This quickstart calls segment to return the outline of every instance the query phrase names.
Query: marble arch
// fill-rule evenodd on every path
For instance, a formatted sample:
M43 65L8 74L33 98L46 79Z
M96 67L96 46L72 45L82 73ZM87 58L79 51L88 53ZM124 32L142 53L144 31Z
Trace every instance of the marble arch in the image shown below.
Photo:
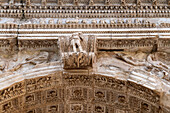
M170 0L0 0L0 113L170 113L170 23Z
M30 113L34 112L43 113L43 112L48 113L55 113L60 112L58 113L71 112L82 112L80 113L89 112L103 113L107 112L109 113L130 112L142 112L148 113L152 112L155 113L159 113L161 109L161 103L160 98L162 98L161 94L141 85L135 83L131 81L115 79L115 78L102 75L91 74L83 73L84 74L76 73L73 74L60 72L56 72L46 76L42 76L26 79L20 82L14 84L5 89L1 90L1 107L0 109L2 113L7 112L14 112L19 113L23 112ZM166 113L166 109L164 112Z

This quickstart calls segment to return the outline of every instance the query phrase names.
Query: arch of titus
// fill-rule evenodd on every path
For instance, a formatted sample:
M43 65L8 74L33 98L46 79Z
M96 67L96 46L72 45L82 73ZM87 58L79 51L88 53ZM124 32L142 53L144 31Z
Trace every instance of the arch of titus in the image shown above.
M0 113L170 113L170 0L0 0Z

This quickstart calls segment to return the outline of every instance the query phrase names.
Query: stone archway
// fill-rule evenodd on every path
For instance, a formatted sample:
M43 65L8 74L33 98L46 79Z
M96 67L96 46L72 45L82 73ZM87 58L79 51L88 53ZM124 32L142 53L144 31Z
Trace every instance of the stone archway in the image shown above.
M90 112L99 113L157 113L161 112L163 113L161 108L160 101L160 94L152 90L145 87L129 81L120 80L115 78L101 75L89 74L83 74L79 73L75 74L58 72L57 73L51 74L47 76L43 76L29 79L25 79L25 80L12 85L9 87L1 90L0 97L0 109L1 113L11 113L15 111L15 113L69 113L67 112L73 113L77 112L82 113L92 113Z

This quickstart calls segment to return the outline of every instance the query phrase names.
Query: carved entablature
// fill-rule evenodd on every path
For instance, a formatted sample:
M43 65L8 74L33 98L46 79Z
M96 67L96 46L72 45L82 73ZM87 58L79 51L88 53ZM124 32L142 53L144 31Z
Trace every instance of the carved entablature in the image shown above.
M0 6L0 17L21 18L19 19L26 18L69 18L75 17L92 18L101 18L126 17L134 17L132 18L139 17L170 17L169 12L170 7L168 6L167 2L163 2L163 5L160 1L154 0L152 1L147 4L142 2L142 0L137 0L134 2L135 0L131 1L121 0L117 3L113 4L113 1L107 0L100 1L99 3L95 2L95 0L83 1L87 4L82 5L81 3L82 1L77 0L73 0L72 4L68 3L65 3L69 1L66 1L58 0L58 5L57 3L53 5L48 5L48 0L47 3L43 0L42 4L37 5L33 5L31 2L29 6L29 1L27 2L25 6L11 5L4 5ZM65 4L69 4L69 6L67 5Z
M169 52L170 50L170 40L169 36L149 36L151 37L146 37L140 38L142 37L136 37L135 39L135 37L127 39L129 37L125 37L117 38L119 37L107 38L98 38L97 41L97 48L99 51L102 50L113 50L130 51L139 51L137 50L144 51L152 51L154 48L157 52L157 50L160 51Z
M11 36L7 37L9 36L1 37L0 38L0 47L1 51L11 52L15 52L17 49L17 40L15 35L13 36Z
M160 37L159 40L159 46L162 47L170 47L170 36L166 36L166 38Z
M97 5L102 4L100 5L105 5L105 3L110 1L112 6L113 5L114 5L122 3L122 0L110 0L112 1L108 0L82 0L84 1L80 0L56 0L58 1L54 0L35 0L33 1L29 0L25 0L21 2L22 1L16 0L17 1L13 0L7 0L9 1L2 0L0 3L0 5L12 5L21 6L19 5L24 4L26 6L30 6L30 4L35 5L48 6L52 4L53 3L55 5L61 5L61 3L62 1L64 5L70 5L70 4L75 6L78 5L74 3L77 2L81 3L81 5ZM126 0L127 4L139 4L137 5L141 4L148 3L146 2L150 3L151 6L153 2L153 5L157 4L156 2L160 3L161 4L168 4L168 0ZM107 3L106 5L108 5Z
M160 37L158 43L158 49L159 51L163 51L170 52L170 36L163 36L165 37L161 36Z
M81 33L75 33L71 35L73 36L67 37L60 37L60 46L61 50L62 58L64 64L64 68L66 69L73 68L82 68L93 67L93 64L95 60L95 40L96 40L94 36L85 36Z
M148 47L147 48L147 50L151 50L154 45L155 44L157 43L157 39L156 37L144 38L139 38L141 37L134 39L135 38L129 39L127 39L127 37L122 38L124 37L118 39L118 38L113 39L115 38L109 39L110 38L106 39L98 39L97 42L97 46L98 50L106 49L107 50L114 50L119 49L126 50L130 51L128 50L136 51L140 48Z
M35 23L26 23L18 25L20 29L49 29L64 28L71 29L69 28L78 29L90 29L88 28L93 29L91 28L99 29L104 28L102 29L113 28L151 28L160 27L164 27L161 23L160 26L156 25L156 23L153 23L145 19L140 20L138 19L125 19L127 20L119 19L88 19L84 19L76 17L77 18L70 19L64 20L66 19L50 19L47 24L46 19L40 19L39 23L41 24ZM5 28L7 27L2 27Z
M47 50L51 49L51 50L58 47L58 39L54 37L49 37L48 39L48 36L45 40L42 38L46 38L44 37L37 38L33 40L30 38L20 37L18 40L18 44L19 50L32 49L36 50L35 49L41 50L41 49L43 50Z
M0 24L0 28L3 29L17 29L18 27L19 26L15 23L7 23L3 24Z

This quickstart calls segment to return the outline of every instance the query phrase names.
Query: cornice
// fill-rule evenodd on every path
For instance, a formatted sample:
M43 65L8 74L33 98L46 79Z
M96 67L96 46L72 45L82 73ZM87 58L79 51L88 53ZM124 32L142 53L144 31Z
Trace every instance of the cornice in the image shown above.
M170 17L169 12L170 6L165 5L161 6L149 6L145 5L141 6L130 5L124 6L119 5L107 6L37 6L35 5L27 7L25 6L8 6L3 5L5 6L0 6L0 13L1 11L0 17L4 17L21 18L21 19L25 18L29 19L27 18L73 18L77 17L82 18L115 18L113 17L126 18L144 17L159 18L166 18Z
M71 35L73 33L78 32L82 32L84 34L90 34L88 35L93 34L97 35L104 34L108 34L108 35L110 34L111 36L119 34L125 35L129 34L129 35L133 33L134 34L139 35L137 34L148 35L156 35L160 34L160 35L162 34L169 35L170 29L168 28L150 28L138 29L132 28L134 29L0 29L1 36L2 35L8 34L13 35L15 35L19 33L20 35L23 34L29 35L34 34L45 34L51 36L48 34L54 34L58 35L59 33L59 35L64 34Z

